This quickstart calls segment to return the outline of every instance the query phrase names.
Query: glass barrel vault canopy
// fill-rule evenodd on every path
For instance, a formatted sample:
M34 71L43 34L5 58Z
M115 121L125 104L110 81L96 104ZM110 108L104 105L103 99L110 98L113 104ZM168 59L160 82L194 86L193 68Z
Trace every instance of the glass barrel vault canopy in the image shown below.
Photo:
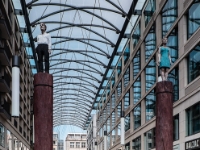
M121 34L121 32L134 0L56 0L26 0L26 5L29 16L29 20L32 32L33 39L35 39L40 32L39 24L42 22L47 25L47 33L50 33L52 40L52 53L50 56L50 74L52 74L54 78L54 99L53 110L54 126L70 124L78 126L82 128L87 124L89 116L96 98L97 93L110 60L113 56L112 54L116 47L117 42ZM35 42L35 47L37 46Z

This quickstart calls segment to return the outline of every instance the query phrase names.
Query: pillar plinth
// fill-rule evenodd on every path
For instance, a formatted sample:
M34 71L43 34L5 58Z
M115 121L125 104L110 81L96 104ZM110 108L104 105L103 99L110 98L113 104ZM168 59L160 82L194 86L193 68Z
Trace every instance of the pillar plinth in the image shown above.
M168 81L164 81L162 82L158 82L156 86L156 150L173 150L173 86L172 82Z
M34 76L34 119L35 137L34 150L53 150L53 76L47 73L39 73Z

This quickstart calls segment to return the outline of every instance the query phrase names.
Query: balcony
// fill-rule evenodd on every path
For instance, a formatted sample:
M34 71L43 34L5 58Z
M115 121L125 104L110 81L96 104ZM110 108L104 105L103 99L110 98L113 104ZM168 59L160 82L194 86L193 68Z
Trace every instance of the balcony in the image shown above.
M9 119L10 121L11 117L10 110L10 106L11 104L4 100L3 100L2 104L0 106L0 115L6 119Z
M10 66L9 58L8 57L5 50L1 48L0 49L0 64L3 66ZM0 40L0 42L1 42L1 41Z
M5 79L0 77L0 92L9 93L10 91L10 89Z

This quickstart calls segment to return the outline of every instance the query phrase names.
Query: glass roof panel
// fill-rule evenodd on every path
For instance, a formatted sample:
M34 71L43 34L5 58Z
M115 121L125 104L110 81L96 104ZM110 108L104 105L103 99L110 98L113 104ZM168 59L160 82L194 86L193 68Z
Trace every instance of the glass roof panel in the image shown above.
M89 115L92 110L92 102L100 100L102 94L104 93L104 99L107 90L103 89L99 90L101 83L104 87L109 85L108 80L101 81L104 79L104 75L111 58L114 51L122 52L128 39L123 39L118 48L116 46L119 36L124 33L120 33L123 27L132 4L133 0L129 0L125 1L121 0L110 0L108 1L96 0L42 0L36 1L26 0L27 8L29 8L29 21L30 21L33 38L35 38L41 33L39 25L42 22L46 23L47 27L47 33L50 33L52 40L52 53L50 56L50 72L54 77L54 105L55 109L59 109L59 111L54 110L54 121L57 125L63 121L67 124L73 123L73 119L72 115L64 116L60 116L60 113L67 113L68 106L78 117L82 115L81 111L77 114L77 108L84 107L88 109ZM112 66L116 65L120 57L119 56L115 56L112 61ZM88 113L80 123L82 127L84 127L88 117ZM110 77L112 74L114 69L109 69L105 77ZM29 42L29 36L23 33L23 39ZM32 55L31 50L32 49L26 48L28 55ZM80 98L86 100L85 105L81 102ZM60 109L58 104L61 104L63 109ZM31 64L35 65L35 63L31 61ZM130 23L134 22L132 18ZM35 47L38 45L35 41Z

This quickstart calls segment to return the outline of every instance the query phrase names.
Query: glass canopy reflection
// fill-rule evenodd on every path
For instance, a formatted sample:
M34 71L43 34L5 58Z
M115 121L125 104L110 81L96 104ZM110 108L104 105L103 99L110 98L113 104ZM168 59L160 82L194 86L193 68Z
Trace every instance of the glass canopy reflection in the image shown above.
M118 62L118 58L113 56L114 49L117 49L116 45L120 36L125 33L121 33L125 22L128 17L129 11L133 3L133 0L129 0L125 1L121 0L55 0L26 0L26 7L29 14L29 21L31 26L32 36L34 40L40 32L39 24L42 22L47 24L47 32L51 34L52 40L52 53L50 56L50 74L52 74L54 78L54 122L54 126L66 124L72 124L84 128L90 118L90 113L95 105L95 101L99 101L99 95L103 94L103 90L99 89L100 85L104 87L109 84L107 79L103 81L104 76L107 78L112 76L113 69L108 67L110 60L113 60L111 64L115 63L114 66ZM32 53L31 49L27 47L27 53ZM24 34L24 38L29 37ZM33 60L29 60L34 64ZM108 73L105 75L106 69Z

